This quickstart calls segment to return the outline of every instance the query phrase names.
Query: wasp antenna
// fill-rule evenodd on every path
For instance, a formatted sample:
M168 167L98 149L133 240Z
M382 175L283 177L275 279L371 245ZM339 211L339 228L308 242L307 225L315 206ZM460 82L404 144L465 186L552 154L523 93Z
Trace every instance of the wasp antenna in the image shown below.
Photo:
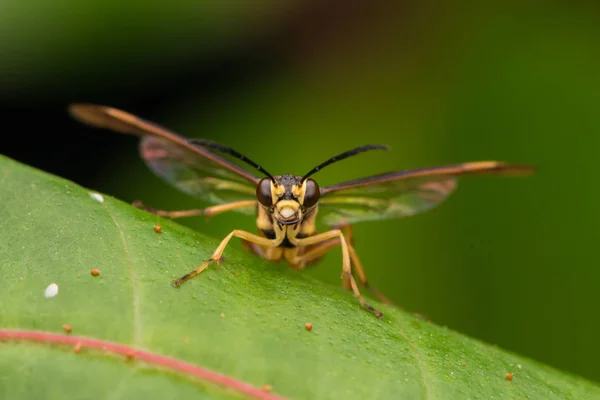
M326 161L315 167L302 177L302 183L309 177L323 168L331 164L336 162L358 154L364 152L371 150L389 150L389 147L384 145L369 144L352 149L332 157Z
M198 145L212 149L223 153L228 154L250 165L256 169L260 172L264 174L274 183L276 182L273 176L267 171L259 165L245 156L233 149L229 147L224 146L218 143L203 139L190 139L189 142L193 144Z

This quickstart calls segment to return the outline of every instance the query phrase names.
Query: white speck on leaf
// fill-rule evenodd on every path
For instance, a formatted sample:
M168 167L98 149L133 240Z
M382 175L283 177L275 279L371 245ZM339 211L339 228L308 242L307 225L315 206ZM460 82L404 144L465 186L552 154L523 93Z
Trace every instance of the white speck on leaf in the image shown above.
M44 294L44 295L46 298L50 298L54 297L58 294L59 288L57 284L56 283L52 283L45 289Z
M89 193L91 198L101 203L103 203L104 199L102 195L98 193L92 192Z

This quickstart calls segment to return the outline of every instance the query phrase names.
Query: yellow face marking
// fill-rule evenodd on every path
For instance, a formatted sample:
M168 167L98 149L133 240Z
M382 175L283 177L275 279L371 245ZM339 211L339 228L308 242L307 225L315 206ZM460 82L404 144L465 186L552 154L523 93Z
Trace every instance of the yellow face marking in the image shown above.
M304 182L300 188L298 185L293 185L291 190L293 195L297 198L299 203L303 205L306 188L306 182Z
M280 216L285 220L291 219L292 217L296 216L299 218L301 218L300 204L293 200L280 200L276 205L276 213Z
M271 185L272 203L276 204L279 198L285 194L285 188L283 185L279 185L275 186L271 181Z
M275 206L275 211L274 215L277 220L281 223L290 223L293 221L297 222L302 221L302 211L300 208L300 204L295 200L280 200Z

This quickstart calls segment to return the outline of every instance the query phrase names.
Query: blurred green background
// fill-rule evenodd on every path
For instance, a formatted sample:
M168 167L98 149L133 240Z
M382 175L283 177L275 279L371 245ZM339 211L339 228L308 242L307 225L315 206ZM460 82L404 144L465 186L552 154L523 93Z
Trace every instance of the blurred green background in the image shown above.
M322 185L386 171L465 161L494 159L537 166L538 172L533 178L469 178L461 180L457 192L438 209L411 218L355 225L355 244L372 284L410 310L425 314L434 322L588 378L599 380L600 335L598 246L597 171L594 160L600 147L600 6L595 2L452 2L290 2L268 1L80 2L3 2L0 8L0 128L3 132L2 153L128 201L140 199L155 207L169 209L204 206L153 177L136 155L135 139L92 130L69 120L65 113L66 104L75 100L116 106L162 124L186 136L210 139L234 147L274 173L302 173L334 154L365 143L389 144L392 152L365 154L332 166L315 176ZM182 222L219 239L235 228L254 230L253 219L233 214ZM341 255L335 250L318 267L306 272L339 286Z

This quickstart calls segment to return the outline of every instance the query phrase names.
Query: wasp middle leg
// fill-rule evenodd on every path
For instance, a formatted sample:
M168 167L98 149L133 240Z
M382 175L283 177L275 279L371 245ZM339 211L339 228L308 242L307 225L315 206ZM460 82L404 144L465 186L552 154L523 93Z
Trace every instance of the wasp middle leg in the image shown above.
M176 218L191 217L201 215L209 217L218 214L236 209L253 206L256 207L256 200L245 200L222 204L205 208L206 209L196 209L172 211L162 210L157 209L147 206L141 201L136 201L131 205L157 215L160 216L173 219Z

